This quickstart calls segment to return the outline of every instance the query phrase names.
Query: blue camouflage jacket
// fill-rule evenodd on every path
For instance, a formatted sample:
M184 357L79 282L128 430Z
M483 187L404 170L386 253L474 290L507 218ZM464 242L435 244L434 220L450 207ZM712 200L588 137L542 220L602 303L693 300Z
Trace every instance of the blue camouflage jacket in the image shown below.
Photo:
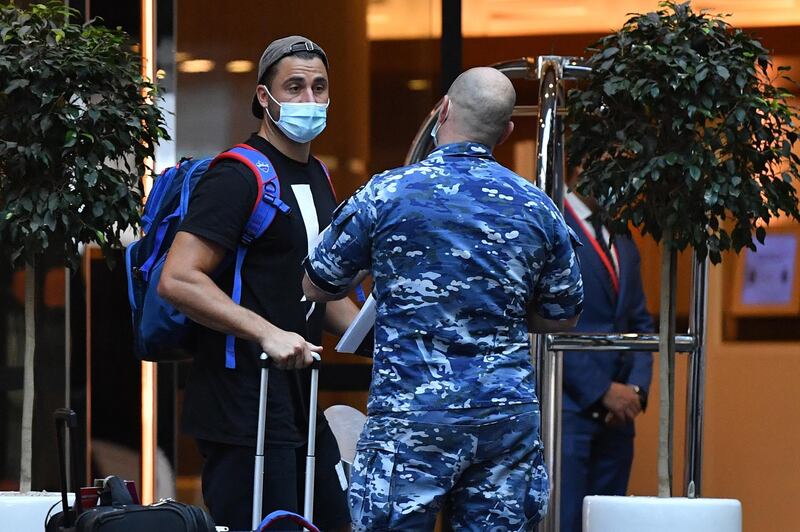
M547 319L568 319L580 313L583 295L579 265L572 247L578 241L553 203L541 190L495 161L486 145L467 142L441 146L419 163L378 174L337 209L330 224L304 263L310 279L321 289L339 294L362 269L371 271L377 310L374 361L368 413L429 411L504 406L536 402L527 320L528 309Z

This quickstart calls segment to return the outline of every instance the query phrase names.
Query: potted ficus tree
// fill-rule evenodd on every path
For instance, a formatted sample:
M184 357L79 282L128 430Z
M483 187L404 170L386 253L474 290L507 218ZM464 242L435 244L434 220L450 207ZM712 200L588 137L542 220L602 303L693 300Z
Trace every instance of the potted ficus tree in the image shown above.
M139 184L158 139L166 136L163 117L154 103L155 87L142 78L140 58L132 52L128 35L92 22L85 24L76 23L78 13L58 0L21 9L11 4L0 5L0 240L5 260L9 259L14 267L25 266L25 342L20 491L25 492L31 488L31 430L33 414L35 269L44 252L53 252L74 270L80 262L79 244L97 242L106 252L119 247L122 232L138 223L141 196Z
M577 190L597 199L606 214L611 232L627 233L632 225L662 244L659 372L660 392L659 497L671 496L672 412L674 345L664 340L674 335L676 253L692 247L698 260L719 263L725 250L756 249L752 236L763 243L769 222L780 215L800 219L795 187L800 177L800 158L792 151L798 139L798 113L789 105L790 92L775 83L784 67L773 71L768 51L756 38L730 26L721 16L695 12L688 3L662 2L659 11L632 16L619 31L605 37L592 46L592 74L586 85L570 92L568 102L571 139L568 148L571 160L582 162L584 170Z

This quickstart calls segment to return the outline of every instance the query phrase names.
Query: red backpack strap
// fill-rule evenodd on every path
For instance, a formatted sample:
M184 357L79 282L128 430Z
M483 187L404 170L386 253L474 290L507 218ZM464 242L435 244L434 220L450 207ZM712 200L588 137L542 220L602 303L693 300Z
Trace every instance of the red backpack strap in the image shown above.
M222 160L229 159L235 160L244 164L251 170L257 181L257 195L252 210L253 213L259 205L266 181L265 173L260 169L246 156L239 150L243 150L258 151L254 148L245 144L237 144L232 148L221 153L213 159L209 166L209 169ZM261 155L267 160L266 156Z
M250 244L264 232L272 222L278 211L288 213L291 208L280 199L280 183L274 167L269 159L261 152L247 145L240 144L220 154L211 162L211 166L224 159L232 159L240 162L248 167L256 178L258 185L258 190L253 208L241 235L241 242L237 249L231 300L240 304L242 282L241 275L242 266ZM225 364L226 368L236 368L235 339L234 335L226 335Z
M316 156L312 156L321 166L326 176L332 193L335 201L338 201L335 189L332 181L330 172L328 168L322 160Z

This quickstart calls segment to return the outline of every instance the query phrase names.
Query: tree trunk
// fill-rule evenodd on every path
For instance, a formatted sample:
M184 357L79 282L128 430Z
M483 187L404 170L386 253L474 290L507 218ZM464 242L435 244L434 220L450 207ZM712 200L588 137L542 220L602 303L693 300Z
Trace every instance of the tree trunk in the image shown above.
M25 274L25 333L24 376L21 433L20 482L20 492L27 492L31 490L32 463L32 430L34 403L34 364L35 342L35 299L36 273L34 264L28 264Z
M671 231L665 229L662 240L663 244L661 266L659 346L659 432L658 475L659 482L658 491L659 497L671 497L672 478L674 395L675 330L675 314L677 254L671 243Z

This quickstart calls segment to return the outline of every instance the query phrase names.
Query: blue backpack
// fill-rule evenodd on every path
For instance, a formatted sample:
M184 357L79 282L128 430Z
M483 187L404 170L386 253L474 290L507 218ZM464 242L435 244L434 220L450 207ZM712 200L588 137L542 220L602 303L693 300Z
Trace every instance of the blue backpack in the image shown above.
M221 160L230 159L240 161L251 169L261 191L246 225L236 252L232 300L238 304L241 296L241 268L251 242L261 236L274 219L278 211L288 214L291 208L280 199L280 185L274 167L265 155L250 146L241 144L213 158L183 160L177 165L167 169L157 178L146 202L142 221L143 237L129 245L126 252L126 264L129 300L132 314L135 355L143 360L157 362L177 361L191 357L191 333L194 323L158 295L157 289L167 253L186 214L192 191L203 174ZM235 368L234 336L228 335L226 339L226 367Z

